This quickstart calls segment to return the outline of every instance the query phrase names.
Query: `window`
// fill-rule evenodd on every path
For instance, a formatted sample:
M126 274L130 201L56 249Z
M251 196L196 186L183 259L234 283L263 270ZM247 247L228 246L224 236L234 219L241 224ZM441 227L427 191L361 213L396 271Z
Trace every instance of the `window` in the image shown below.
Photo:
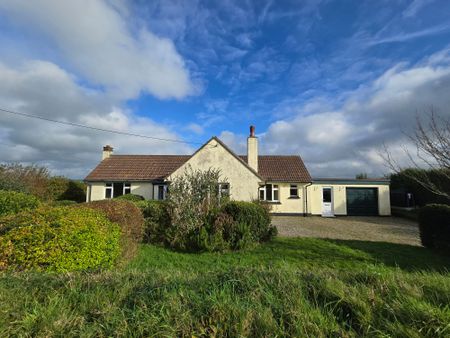
M297 198L299 196L298 193L298 189L297 185L290 185L290 197Z
M121 196L125 194L130 194L131 192L131 183L115 182L113 183L106 183L105 188L105 198L109 199Z
M331 190L331 188L323 188L323 202L326 203L331 203L332 199Z
M105 192L105 198L108 199L112 198L113 192L113 187L112 183L106 183Z
M163 200L166 198L167 190L168 192L167 185L163 184L156 184L158 185L154 185L154 199L159 200Z
M278 185L266 184L266 185L259 188L259 196L260 200L266 201L277 202L279 201L279 189Z
M230 196L229 195L229 184L227 183L219 183L219 198L224 197Z

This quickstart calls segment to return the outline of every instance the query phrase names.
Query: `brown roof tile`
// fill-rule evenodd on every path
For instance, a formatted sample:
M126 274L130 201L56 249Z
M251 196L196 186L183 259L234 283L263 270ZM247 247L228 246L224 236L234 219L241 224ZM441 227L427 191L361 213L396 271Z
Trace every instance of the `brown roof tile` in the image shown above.
M135 181L162 180L172 173L188 160L192 156L188 155L114 155L102 161L85 179L87 181ZM265 181L292 182L311 182L311 177L302 160L299 156L259 156L258 161L258 173ZM247 156L238 156L246 163L247 163Z
M157 180L161 180L172 173L192 156L186 155L111 155L110 157L100 162L98 166L84 179L87 181L103 181L107 180L116 181L136 181Z
M258 173L267 181L292 182L311 182L311 177L300 156L291 155L285 156L281 155L260 155L258 158ZM247 163L247 156L239 156Z

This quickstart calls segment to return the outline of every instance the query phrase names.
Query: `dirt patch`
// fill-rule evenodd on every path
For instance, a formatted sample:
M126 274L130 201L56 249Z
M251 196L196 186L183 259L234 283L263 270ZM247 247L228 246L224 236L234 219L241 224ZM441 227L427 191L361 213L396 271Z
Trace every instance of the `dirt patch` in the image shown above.
M280 236L291 237L311 237L352 240L376 241L406 244L420 246L420 242L418 226L416 222L410 220L394 217L366 217L346 216L330 218L325 218L318 216L310 216L306 217L298 216L272 216L272 223L277 226Z

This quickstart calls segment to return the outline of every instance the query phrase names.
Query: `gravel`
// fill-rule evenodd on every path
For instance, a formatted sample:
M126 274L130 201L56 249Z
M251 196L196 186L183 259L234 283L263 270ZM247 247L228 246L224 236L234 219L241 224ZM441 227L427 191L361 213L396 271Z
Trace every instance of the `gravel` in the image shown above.
M326 218L318 216L272 216L272 222L278 228L279 236L290 237L311 237L350 240L377 241L405 244L420 246L420 242L418 226L416 222L402 218L392 217L367 217L345 216L330 218Z

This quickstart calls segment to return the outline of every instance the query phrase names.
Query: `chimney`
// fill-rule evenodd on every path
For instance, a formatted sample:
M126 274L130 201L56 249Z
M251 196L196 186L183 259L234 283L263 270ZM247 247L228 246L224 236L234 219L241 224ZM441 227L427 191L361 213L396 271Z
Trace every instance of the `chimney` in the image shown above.
M102 161L103 160L110 157L113 152L113 147L109 146L111 145L107 145L103 147L102 157Z
M252 124L252 126L250 126L250 134L247 140L247 161L249 166L257 172L258 172L258 140L256 136L255 135L255 128Z

